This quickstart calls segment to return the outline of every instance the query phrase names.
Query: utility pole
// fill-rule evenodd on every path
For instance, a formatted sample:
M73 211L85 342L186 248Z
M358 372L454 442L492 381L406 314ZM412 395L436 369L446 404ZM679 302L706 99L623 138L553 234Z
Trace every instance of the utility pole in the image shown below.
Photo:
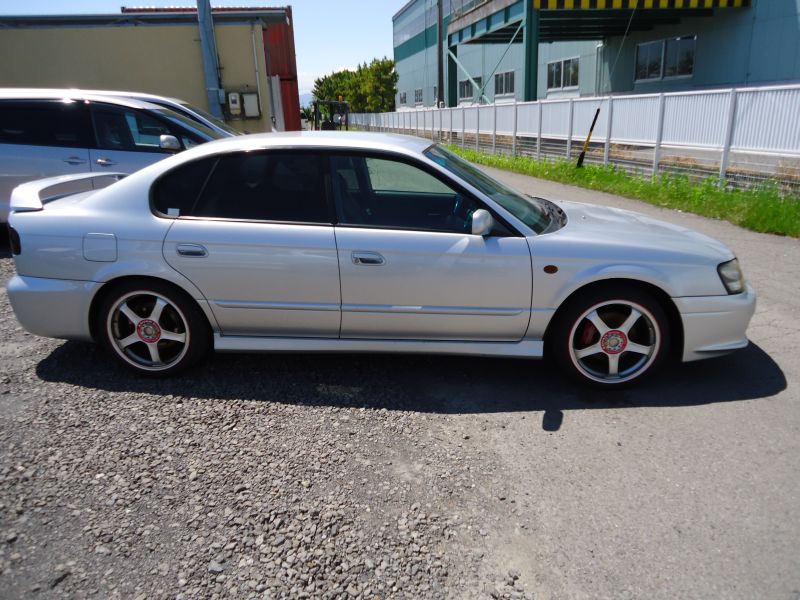
M219 69L218 59L210 0L197 0L197 10L202 58L208 103L210 113L218 118L222 118Z
M437 108L443 105L444 97L444 45L443 16L443 8L442 6L443 0L437 0L437 28L438 32L437 47L437 85L436 104Z

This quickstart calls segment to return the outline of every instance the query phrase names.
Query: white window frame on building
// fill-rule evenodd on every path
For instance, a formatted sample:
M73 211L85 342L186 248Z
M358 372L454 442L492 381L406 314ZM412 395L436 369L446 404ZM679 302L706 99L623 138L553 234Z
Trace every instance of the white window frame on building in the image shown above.
M696 52L696 34L651 41L637 44L634 63L634 82L649 82L693 77ZM691 60L688 67L680 65L680 60L685 48L690 48ZM640 57L646 49L648 63L643 76L639 67ZM658 71L652 68L658 58ZM649 58L651 52L654 59Z
M478 87L477 91L473 86L472 83L469 79L461 80L458 82L459 101L465 101L470 100L474 101L479 90L482 86L482 77L478 76L473 78ZM469 90L468 95L463 95L463 90Z
M547 90L576 90L579 88L580 74L580 57L571 57L547 63ZM565 85L567 71L570 70L570 76L572 72L571 68L574 63L577 67L576 82ZM557 77L551 80L551 66L558 66L559 72Z
M399 101L400 105L407 105L407 92L404 91L399 93Z
M417 88L414 93L415 95L415 105L418 106L423 104L424 98L423 92L423 88Z
M495 74L495 97L513 96L515 92L515 72L513 70Z

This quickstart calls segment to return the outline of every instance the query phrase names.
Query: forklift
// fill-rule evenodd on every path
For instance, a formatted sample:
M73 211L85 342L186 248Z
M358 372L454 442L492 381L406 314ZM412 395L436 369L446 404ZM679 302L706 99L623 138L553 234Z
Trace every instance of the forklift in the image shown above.
M349 104L340 97L338 101L330 100L314 100L312 104L313 110L313 130L331 131L344 129L349 131Z

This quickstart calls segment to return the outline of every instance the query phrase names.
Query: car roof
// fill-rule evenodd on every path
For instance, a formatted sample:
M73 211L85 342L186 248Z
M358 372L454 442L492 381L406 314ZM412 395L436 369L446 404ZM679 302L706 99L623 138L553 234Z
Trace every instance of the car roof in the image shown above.
M274 148L307 148L350 149L397 152L412 155L421 153L434 143L429 140L405 135L381 133L342 131L293 131L250 134L220 139L204 144L182 154L197 157L201 155Z
M25 88L0 88L0 100L62 100L67 99L77 101L101 102L123 106L127 108L142 109L161 109L161 106L147 102L144 100L122 95L104 95L100 93L89 92L73 89L47 89Z

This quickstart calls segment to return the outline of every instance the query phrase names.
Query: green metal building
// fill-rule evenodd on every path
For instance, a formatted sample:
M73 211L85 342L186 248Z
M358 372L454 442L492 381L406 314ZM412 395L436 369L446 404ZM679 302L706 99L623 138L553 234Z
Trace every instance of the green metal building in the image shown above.
M444 88L441 95L446 106L470 104L623 93L644 93L800 82L800 0L411 0L394 15L394 53L399 75L397 103L398 109L436 105L438 91L438 2L442 3L442 56Z

